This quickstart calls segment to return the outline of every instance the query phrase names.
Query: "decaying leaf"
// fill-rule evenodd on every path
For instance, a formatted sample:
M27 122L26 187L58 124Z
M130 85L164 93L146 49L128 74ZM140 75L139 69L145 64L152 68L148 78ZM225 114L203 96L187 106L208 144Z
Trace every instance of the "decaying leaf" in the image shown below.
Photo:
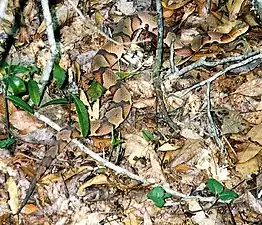
M81 167L73 168L68 170L66 169L62 171L60 171L56 173L46 175L41 178L41 183L46 184L48 184L56 182L60 182L64 180L64 181L68 179L69 179L75 175L79 174L80 173L90 167L86 166L79 166Z
M249 143L244 151L243 151L238 154L238 157L239 161L237 162L241 163L245 162L253 158L254 157L261 151L262 147L254 143Z
M128 160L130 164L134 165L136 161L134 159L135 157L139 158L144 157L147 155L148 149L150 145L150 143L140 136L135 134L129 134L124 137L125 141L126 140L123 146L125 149L125 155L128 156Z
M242 163L237 163L236 166L236 171L240 172L241 173L243 177L249 177L251 173L252 174L257 174L259 170L259 164L257 158L251 158L251 159Z
M247 96L253 97L260 96L262 95L262 79L260 78L256 78L256 79L249 81L241 85L233 94L241 94Z
M245 125L244 121L238 112L234 111L229 111L229 115L225 117L224 116L222 127L222 134L237 133L238 133L244 130L245 129Z
M252 129L248 132L247 137L251 139L252 141L257 142L261 145L262 145L262 124L258 124L260 125L257 125L252 128L250 128Z
M39 120L38 120L33 116L26 112L21 110L17 110L17 111L11 114L10 117L10 121L13 126L17 129L23 133L21 134L27 134L36 130L40 128L44 127L44 123Z
M15 181L13 177L9 177L6 183L8 192L9 194L9 198L8 203L13 214L16 213L19 207L19 202L20 204L18 196L18 188Z
M85 188L89 187L93 185L96 185L109 184L108 177L104 174L100 174L98 175L86 182L81 185L78 190L78 195L81 196L85 194Z

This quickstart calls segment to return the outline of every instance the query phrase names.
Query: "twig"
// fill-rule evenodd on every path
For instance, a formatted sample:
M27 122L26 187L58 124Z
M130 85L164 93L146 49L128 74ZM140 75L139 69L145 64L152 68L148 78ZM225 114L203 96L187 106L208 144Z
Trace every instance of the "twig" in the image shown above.
M161 111L161 115L162 114L165 121L174 131L172 132L177 133L178 133L178 127L172 120L169 116L164 102L164 98L163 93L161 87L162 80L160 76L161 69L162 65L163 42L163 35L164 37L163 30L164 30L163 25L163 17L161 1L157 0L156 3L157 14L158 34L158 38L156 54L156 61L153 73L153 80L154 86L156 90L157 96L157 102Z
M190 196L179 192L178 191L171 188L170 188L168 184L158 184L153 180L144 178L132 173L126 169L120 167L115 165L107 160L101 157L96 153L91 150L77 140L73 138L72 143L73 143L92 158L103 165L113 170L118 174L119 174L123 175L140 182L145 185L151 185L162 186L165 191L171 194L175 197L181 198L184 200L197 199L204 202L214 202L216 199L212 197ZM37 118L53 128L58 131L62 130L62 127L52 121L48 118L36 112L35 111L34 116Z
M174 73L168 75L164 78L168 78L171 82L172 81L176 79L180 76L192 70L193 69L204 66L211 67L215 67L215 66L231 62L237 61L241 61L258 54L260 53L260 51L256 51L254 52L250 52L246 54L242 55L224 58L220 60L210 61L206 61L206 58L204 57L201 58L197 61L196 62L189 65Z
M211 90L211 84L209 81L207 84L206 96L207 104L207 113L210 125L212 135L215 140L215 141L217 145L221 151L222 153L224 150L223 145L220 139L219 140L219 135L218 130L214 122L213 118L211 114L211 100L210 96Z
M41 0L42 10L43 8L43 14L46 24L46 30L51 53L51 57L50 58L46 63L43 73L41 77L39 85L41 97L43 94L46 86L50 80L51 72L53 68L55 58L56 58L58 51L56 45L55 37L54 35L52 19L49 7L49 1L47 0Z
M220 71L208 79L203 81L199 83L194 85L191 87L187 89L182 92L182 96L184 96L190 92L191 91L195 89L203 86L207 84L212 82L227 72L233 69L240 67L249 63L255 60L260 59L262 58L262 53L255 55L246 59L246 60L239 62L235 64L233 64L225 68L224 70Z
M5 11L7 7L8 3L8 0L1 0L0 3L0 20L5 18Z

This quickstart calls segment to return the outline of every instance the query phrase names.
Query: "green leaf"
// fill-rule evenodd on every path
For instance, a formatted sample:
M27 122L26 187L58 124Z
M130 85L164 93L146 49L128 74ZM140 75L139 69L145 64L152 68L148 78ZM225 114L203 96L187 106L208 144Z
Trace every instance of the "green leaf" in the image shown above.
M111 139L111 143L112 147L115 147L125 142L123 141L125 140L117 138L114 136L114 132L112 132Z
M23 93L26 91L26 87L24 81L20 78L14 75L9 75L7 78L7 84L11 89L13 94L16 95Z
M21 74L30 72L31 69L30 66L22 65L11 65L10 68L10 72L13 74L19 74L17 73Z
M30 97L34 103L34 104L38 106L38 105L40 101L40 92L37 82L33 80L29 80L28 84L29 92Z
M154 187L147 195L147 197L153 201L154 201L155 205L159 207L163 207L165 203L165 199L168 198L172 197L172 195L168 193L166 193L164 189L162 187L158 186L156 187Z
M45 103L46 104L41 105L41 109L43 107L45 107L49 105L65 104L68 104L69 103L67 99L63 98L58 98L60 99L55 99Z
M87 92L87 94L91 102L93 102L100 98L104 93L106 90L106 88L105 88L98 82L94 80L91 84Z
M156 187L154 187L147 195L148 198L153 200L154 199L159 198L163 198L165 193L164 189L162 187L158 186Z
M34 110L24 101L20 98L16 96L7 96L7 100L8 99L14 103L16 105L26 111L32 114L34 113Z
M72 98L75 105L78 116L80 128L81 130L82 136L85 137L88 135L90 126L89 115L85 105L84 104L76 95L72 94Z
M161 198L159 199L155 199L154 203L157 207L162 208L164 206L165 202L165 200Z
M154 137L152 132L148 130L142 130L142 134L144 139L148 141L154 141Z
M61 88L66 78L66 71L57 64L55 62L53 70L53 76L56 81L59 88Z
M5 149L9 147L13 144L15 143L15 139L13 138L8 138L10 139L1 140L0 143L0 148L1 148Z
M211 178L212 179L208 179L207 184L207 186L212 193L216 195L218 195L224 190L224 186L219 182L215 179Z
M234 191L230 190L224 190L223 192L219 194L219 199L223 200L224 201L230 201L235 199L238 198L238 194Z

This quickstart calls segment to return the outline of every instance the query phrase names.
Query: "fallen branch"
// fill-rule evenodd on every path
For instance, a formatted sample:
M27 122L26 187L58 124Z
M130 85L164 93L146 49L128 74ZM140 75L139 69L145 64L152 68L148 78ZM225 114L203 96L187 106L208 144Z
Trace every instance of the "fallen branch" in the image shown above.
M56 43L54 33L52 19L49 7L49 1L47 0L41 0L42 10L43 8L43 14L45 21L46 25L46 29L48 41L50 48L51 56L48 61L47 61L43 72L39 83L40 93L41 97L43 95L45 88L50 80L51 73L53 68L54 62L58 53L57 46L56 48Z
M250 57L245 60L242 61L235 64L233 64L227 67L223 70L220 71L208 79L205 80L194 85L189 88L182 91L182 95L180 96L185 96L187 94L191 91L195 89L203 86L207 84L212 82L227 72L234 69L238 68L251 62L255 60L262 59L262 53L258 53L260 54L254 55Z

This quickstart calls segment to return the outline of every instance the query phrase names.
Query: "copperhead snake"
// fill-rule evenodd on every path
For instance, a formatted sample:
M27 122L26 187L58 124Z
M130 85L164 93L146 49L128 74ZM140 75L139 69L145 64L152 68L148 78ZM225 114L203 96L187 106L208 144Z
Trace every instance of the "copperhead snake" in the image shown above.
M90 122L90 136L102 136L111 132L113 128L117 127L125 120L129 113L132 105L131 94L123 83L113 71L113 68L121 57L126 51L125 45L118 45L112 42L108 41L97 53L94 57L91 66L91 70L98 82L107 89L111 96L109 106L104 114L100 115L100 119L94 120ZM154 17L146 13L138 13L134 15L121 20L118 25L114 30L112 34L113 39L120 43L132 42L135 35L139 30L144 29L156 35L157 29L157 24ZM236 39L240 35L246 32L249 26L244 23L242 27L238 27L227 34L221 34L214 32L209 32L205 35L201 37L197 37L198 47L194 47L188 48L190 53L195 52L202 48L205 44L214 42L215 41L221 43L228 43ZM164 42L168 47L171 43L170 39L171 35L167 32ZM175 42L174 47L177 55L181 49L181 46Z

